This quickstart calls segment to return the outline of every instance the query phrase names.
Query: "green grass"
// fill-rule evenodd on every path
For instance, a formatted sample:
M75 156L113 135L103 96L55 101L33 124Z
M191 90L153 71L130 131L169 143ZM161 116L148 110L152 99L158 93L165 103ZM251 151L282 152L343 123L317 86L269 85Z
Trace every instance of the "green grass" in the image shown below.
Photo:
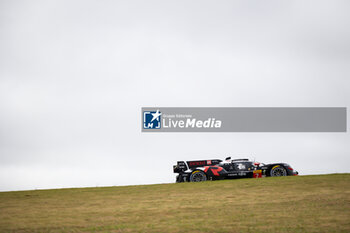
M148 185L116 187L86 188L6 192L0 192L0 232L174 232L350 232L350 174L333 174L327 175L250 179L211 181L200 183L191 183Z

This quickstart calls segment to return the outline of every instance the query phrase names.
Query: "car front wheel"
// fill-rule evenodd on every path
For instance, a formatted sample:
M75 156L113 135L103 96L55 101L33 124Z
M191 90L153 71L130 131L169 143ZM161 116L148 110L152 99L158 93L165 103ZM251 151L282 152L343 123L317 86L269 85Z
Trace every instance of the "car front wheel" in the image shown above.
M277 165L275 166L271 169L270 174L272 177L285 176L287 176L287 172L285 168L284 167L280 165Z

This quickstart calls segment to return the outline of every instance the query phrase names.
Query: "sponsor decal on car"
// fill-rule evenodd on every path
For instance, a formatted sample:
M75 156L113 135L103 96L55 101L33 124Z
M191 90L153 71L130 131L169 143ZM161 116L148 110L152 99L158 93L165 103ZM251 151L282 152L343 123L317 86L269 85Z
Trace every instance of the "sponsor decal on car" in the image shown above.
M262 170L254 170L253 173L253 178L261 178L262 176Z

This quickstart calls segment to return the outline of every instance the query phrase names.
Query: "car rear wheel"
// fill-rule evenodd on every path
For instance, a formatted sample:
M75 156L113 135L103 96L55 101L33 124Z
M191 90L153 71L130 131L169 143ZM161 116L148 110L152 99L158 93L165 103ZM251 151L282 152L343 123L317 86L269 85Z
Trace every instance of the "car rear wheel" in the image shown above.
M190 181L193 182L200 182L205 181L207 180L207 176L206 175L203 171L197 170L195 170L195 172L194 170L190 176Z
M285 176L287 176L287 172L285 168L284 167L280 165L277 165L275 166L271 169L270 174L272 177Z

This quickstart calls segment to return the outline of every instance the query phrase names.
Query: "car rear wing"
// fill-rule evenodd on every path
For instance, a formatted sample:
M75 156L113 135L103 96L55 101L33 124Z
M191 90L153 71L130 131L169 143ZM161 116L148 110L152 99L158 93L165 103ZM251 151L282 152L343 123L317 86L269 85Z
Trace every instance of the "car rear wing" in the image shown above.
M185 171L188 169L192 169L197 167L210 166L216 165L223 161L219 159L212 159L210 160L204 160L186 161L179 161L176 163L178 164L173 166L174 173L180 173Z
M175 173L180 173L186 171L188 169L186 163L183 161L178 161L176 166L175 164L173 167L174 174Z

